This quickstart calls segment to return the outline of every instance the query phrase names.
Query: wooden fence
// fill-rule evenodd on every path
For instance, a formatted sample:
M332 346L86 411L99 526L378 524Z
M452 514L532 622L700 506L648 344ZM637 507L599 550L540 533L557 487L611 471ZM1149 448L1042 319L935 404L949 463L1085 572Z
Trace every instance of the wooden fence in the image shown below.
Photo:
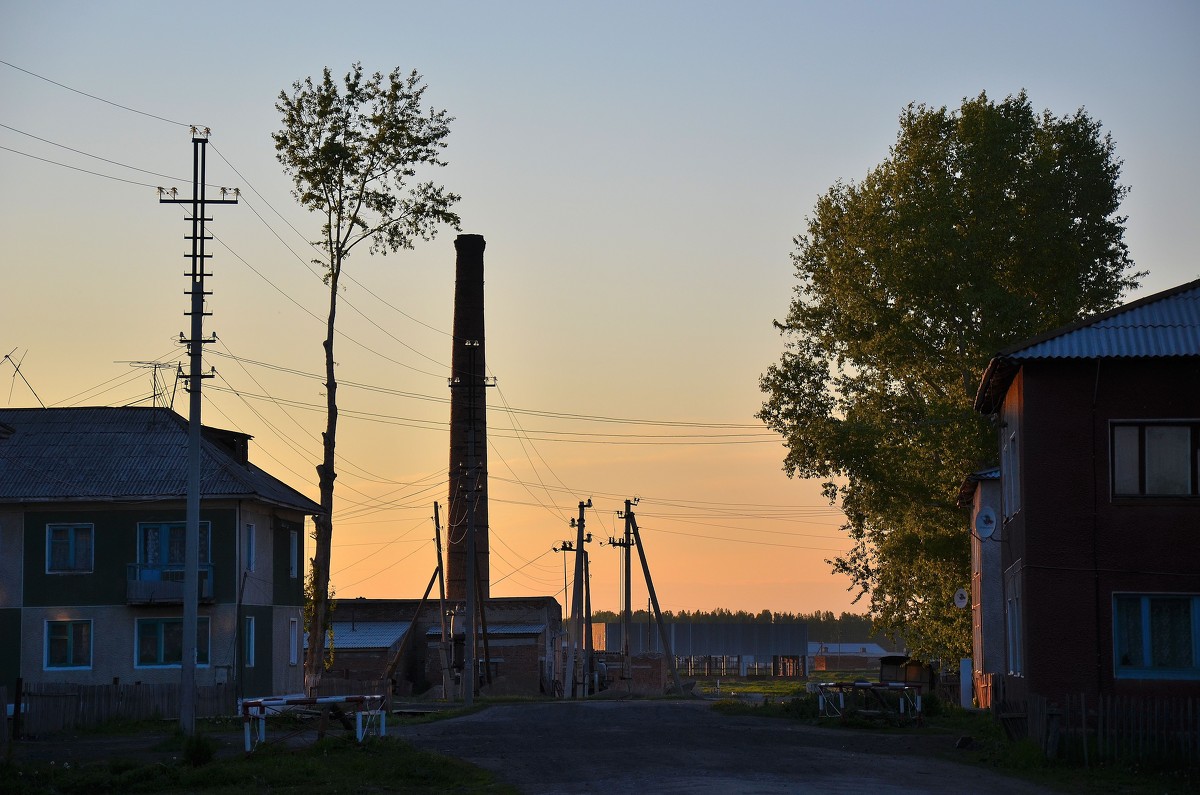
M318 686L317 695L323 697L354 695L383 695L391 682L376 678L367 680L323 677Z
M130 684L84 685L56 683L25 683L22 692L23 708L22 735L39 736L67 729L92 727L116 720L178 719L180 709L178 684ZM232 716L236 714L236 696L232 685L197 686L196 717Z
M1018 705L1002 705L1001 716L1011 735L1029 737L1050 758L1060 757L1085 765L1114 761L1149 760L1165 762L1200 760L1200 698L1164 698L1068 694L1058 702L1032 695L1021 710Z

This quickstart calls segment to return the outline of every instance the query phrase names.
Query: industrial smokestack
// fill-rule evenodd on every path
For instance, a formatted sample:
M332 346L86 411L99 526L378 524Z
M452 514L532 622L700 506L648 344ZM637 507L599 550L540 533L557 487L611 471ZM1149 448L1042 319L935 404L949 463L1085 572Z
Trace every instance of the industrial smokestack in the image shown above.
M486 600L490 595L487 477L486 393L487 384L484 339L484 285L483 266L484 238L479 235L459 235L454 243L457 253L454 309L452 358L448 519L447 596L452 601L464 601L467 597L469 535L473 527L476 565L480 595Z

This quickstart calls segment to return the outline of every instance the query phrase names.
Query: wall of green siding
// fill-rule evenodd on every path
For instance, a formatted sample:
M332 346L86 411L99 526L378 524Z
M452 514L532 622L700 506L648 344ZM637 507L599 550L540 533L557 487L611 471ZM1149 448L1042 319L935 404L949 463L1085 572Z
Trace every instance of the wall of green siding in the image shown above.
M127 566L138 561L138 524L145 522L183 522L187 517L183 510L146 509L29 511L25 513L24 576L24 604L28 606L83 605L105 605L124 604L126 599ZM217 602L233 602L236 597L237 582L236 559L236 510L228 509L201 510L201 520L209 522L214 570L214 597ZM91 573L47 573L47 524L93 524L93 568Z

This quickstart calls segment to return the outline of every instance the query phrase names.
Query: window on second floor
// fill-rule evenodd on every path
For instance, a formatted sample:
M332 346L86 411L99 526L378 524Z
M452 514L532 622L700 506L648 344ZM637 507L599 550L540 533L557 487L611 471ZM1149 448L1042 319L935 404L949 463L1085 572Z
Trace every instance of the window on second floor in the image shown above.
M245 571L255 571L256 559L256 548L255 525L252 523L245 523Z
M94 528L92 524L51 524L47 526L46 541L47 545L46 558L46 573L89 573L93 571L93 550Z
M1162 422L1114 422L1111 428L1112 495L1117 497L1144 496L1179 497L1200 496L1200 420Z
M1019 410L1016 405L1006 405L1002 413L1002 423L1000 431L1001 463L1001 485L1003 518L1006 520L1016 515L1021 509L1021 462L1019 445L1020 437Z
M184 551L186 524L182 522L173 523L139 523L138 551L140 563L155 566L181 566L185 563ZM199 528L199 564L204 565L211 563L210 526L208 522L201 522Z
M298 578L300 569L300 537L298 531L292 530L289 535L289 578Z

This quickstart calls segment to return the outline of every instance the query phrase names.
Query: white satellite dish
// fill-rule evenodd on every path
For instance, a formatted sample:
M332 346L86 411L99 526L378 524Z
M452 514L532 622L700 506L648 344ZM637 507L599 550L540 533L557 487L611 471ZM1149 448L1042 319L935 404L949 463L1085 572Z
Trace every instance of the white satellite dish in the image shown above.
M984 539L990 538L994 533L997 526L997 518L994 509L989 506L983 506L975 517L975 530L979 538Z
M957 608L964 609L968 606L969 601L969 597L965 589L961 588L954 593L954 603Z

